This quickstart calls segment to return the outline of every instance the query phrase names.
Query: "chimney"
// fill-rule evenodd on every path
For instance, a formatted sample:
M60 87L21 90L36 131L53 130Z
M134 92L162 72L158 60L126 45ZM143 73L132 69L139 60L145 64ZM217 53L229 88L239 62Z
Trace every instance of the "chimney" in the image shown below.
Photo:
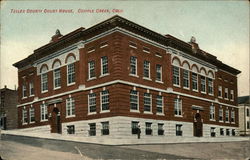
M197 53L197 51L199 48L198 44L196 43L196 39L193 35L190 40L189 44L191 44L193 53Z
M61 36L62 38L62 34L61 34L59 29L57 29L55 33L56 34L51 37L51 41L49 42L54 42L58 41Z
M4 85L5 90L7 87L7 85Z

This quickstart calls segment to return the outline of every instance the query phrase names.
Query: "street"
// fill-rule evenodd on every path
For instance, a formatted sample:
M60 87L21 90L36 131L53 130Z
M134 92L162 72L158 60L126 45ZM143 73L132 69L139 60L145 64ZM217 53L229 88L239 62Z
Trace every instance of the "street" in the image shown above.
M0 153L1 157L5 160L25 160L29 159L36 160L49 160L53 159L68 160L78 160L85 159L83 160L100 159L167 159L245 159L250 156L250 141L246 142L237 142L215 143L196 143L174 144L166 144L144 145L113 146L82 143L63 141L34 138L18 136L2 135L0 145Z

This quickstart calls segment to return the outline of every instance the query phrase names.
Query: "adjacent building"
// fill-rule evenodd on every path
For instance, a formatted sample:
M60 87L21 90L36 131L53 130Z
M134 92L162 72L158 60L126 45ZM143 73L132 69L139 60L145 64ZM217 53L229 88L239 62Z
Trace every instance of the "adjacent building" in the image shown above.
M0 129L6 130L7 129L16 129L17 127L17 101L18 95L17 90L12 90L7 88L7 86L3 87L5 88L0 89Z
M225 64L212 55L200 49L194 37L188 43L169 35L162 35L119 16L115 16L87 29L81 28L63 36L58 29L49 43L37 49L28 57L14 64L18 69L19 88L18 93L18 128L25 130L50 133L73 134L86 137L91 136L101 137L110 136L114 138L136 138L139 125L141 132L141 138L181 136L186 137L202 137L233 136L238 134L239 120L237 102L237 76L240 71Z
M250 96L240 96L242 97L238 97L239 113L239 125L240 135L247 136L245 135L250 135Z

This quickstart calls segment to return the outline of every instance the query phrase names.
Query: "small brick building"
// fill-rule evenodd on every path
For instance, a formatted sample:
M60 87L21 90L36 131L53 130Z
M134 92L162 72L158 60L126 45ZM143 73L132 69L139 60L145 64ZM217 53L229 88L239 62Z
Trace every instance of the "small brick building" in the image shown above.
M141 137L163 137L180 136L187 137L234 136L238 131L237 84L237 75L241 72L229 66L220 61L214 56L200 49L193 36L188 43L169 35L162 35L119 16L115 16L87 29L81 28L63 36L58 29L51 42L37 49L28 57L14 64L18 69L19 90L18 121L18 127L25 130L51 133L74 134L81 136L94 136L98 137L107 136L127 138L136 137L140 126Z
M17 103L18 95L17 90L12 90L7 88L7 86L5 86L5 88L0 89L0 129L16 129L17 127Z

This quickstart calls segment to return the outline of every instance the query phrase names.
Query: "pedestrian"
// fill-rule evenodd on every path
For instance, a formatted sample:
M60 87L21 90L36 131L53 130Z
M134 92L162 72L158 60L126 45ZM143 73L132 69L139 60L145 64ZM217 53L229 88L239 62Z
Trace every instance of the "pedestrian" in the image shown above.
M139 124L137 129L138 129L137 133L138 137L138 139L140 139L141 129L140 130L140 125Z

